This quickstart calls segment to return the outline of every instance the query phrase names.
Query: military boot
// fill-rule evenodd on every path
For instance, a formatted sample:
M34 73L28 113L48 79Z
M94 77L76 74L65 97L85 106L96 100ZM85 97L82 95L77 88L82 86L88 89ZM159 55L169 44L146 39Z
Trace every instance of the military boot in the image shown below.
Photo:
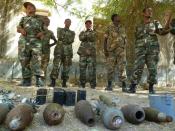
M31 78L23 78L23 80L21 82L18 86L23 86L28 87L26 86L31 86Z
M91 89L95 89L97 87L95 86L91 86Z
M122 83L122 92L127 92L126 82L124 80Z
M112 91L113 90L112 87L112 81L108 81L108 84L106 88L104 89L108 91Z
M66 82L68 82L66 80L62 80L62 87L67 88Z
M85 83L81 83L80 86L80 88L85 88Z
M36 86L39 87L43 87L44 85L44 83L42 79L41 80L41 76L36 76Z
M149 94L155 94L155 92L153 84L149 84Z
M56 83L56 79L52 78L51 77L51 82L49 86L51 87L55 87Z
M136 93L136 84L131 84L129 87L129 91L128 89L127 93Z

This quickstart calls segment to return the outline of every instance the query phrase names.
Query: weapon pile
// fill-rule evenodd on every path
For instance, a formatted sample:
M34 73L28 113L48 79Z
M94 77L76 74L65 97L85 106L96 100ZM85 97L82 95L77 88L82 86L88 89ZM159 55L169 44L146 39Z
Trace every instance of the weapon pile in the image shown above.
M158 123L163 122L172 122L173 118L153 108L149 107L141 107L138 105L130 104L122 106L120 110L118 107L118 101L117 97L112 99L104 95L100 95L99 98L100 99L87 101L86 98L86 90L78 90L77 92L69 90L65 90L60 88L55 88L53 94L53 101L54 102L47 104L43 112L43 118L46 124L50 126L58 125L64 121L64 117L66 112L63 106L73 106L75 105L74 109L75 115L81 122L90 127L94 126L98 122L102 122L105 128L112 130L118 129L122 127L126 121L133 124L140 124L145 120ZM20 98L20 96L12 92L8 91L0 90L0 124L6 123L5 124L10 130L15 131L23 130L30 125L33 119L34 115L37 111L38 106L44 105L46 103L47 89L41 88L37 91L35 100L30 99L26 98Z

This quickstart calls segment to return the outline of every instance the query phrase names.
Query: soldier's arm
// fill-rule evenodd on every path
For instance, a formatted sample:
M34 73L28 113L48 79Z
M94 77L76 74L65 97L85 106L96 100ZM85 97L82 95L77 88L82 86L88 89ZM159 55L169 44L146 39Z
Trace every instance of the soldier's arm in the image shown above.
M87 40L87 36L86 36L84 31L82 31L79 35L79 40L82 41L86 41Z
M26 34L26 32L23 27L23 16L20 21L18 26L17 27L17 32L20 33L25 36Z
M160 35L165 35L169 33L170 31L170 29L168 29L162 28L157 30L154 32Z
M63 29L58 27L57 30L57 37L58 41L63 41L64 37L62 34L62 31L61 30Z
M121 31L122 34L122 38L124 39L124 43L126 46L127 42L127 37L126 32L124 28L122 28L122 33Z
M44 38L44 34L45 32L44 27L44 23L39 17L38 19L40 22L39 32L36 36L37 38L42 39Z
M109 28L107 28L104 35L104 53L106 57L109 55L107 49L107 42L109 34Z
M73 31L72 30L72 34L70 38L68 38L68 43L73 43L74 41L75 36L75 32Z
M166 24L164 28L163 28L160 23L161 22L155 21L154 25L155 23L155 29L156 27L155 32L156 33L160 35L165 35L169 33L170 31L168 24L167 26Z
M55 46L57 42L56 37L55 37L53 32L51 32L51 39L55 42L51 44L50 43L50 47L54 46L54 44Z

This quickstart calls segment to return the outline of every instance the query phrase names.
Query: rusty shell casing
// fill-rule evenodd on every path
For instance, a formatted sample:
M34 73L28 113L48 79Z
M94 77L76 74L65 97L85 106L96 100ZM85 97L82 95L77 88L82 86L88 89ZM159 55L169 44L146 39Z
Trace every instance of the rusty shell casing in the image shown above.
M145 112L145 120L153 122L171 122L172 121L171 117L166 115L165 113L161 112L154 108L149 107L145 107L143 108Z
M125 119L129 122L133 124L138 124L142 123L145 119L145 113L142 107L141 107L137 105L136 105L128 104L130 105L126 105L121 108L121 110L123 113Z
M88 101L84 100L81 100L77 103L76 104L74 109L75 111L76 117L85 124L91 127L95 125L95 115L92 109L92 107Z
M6 120L5 122L7 127L12 131L20 131L24 130L27 126L29 126L32 121L34 116L33 111L34 113L33 107L27 104L22 104L18 105L10 111L7 115Z
M61 123L64 119L65 111L62 106L56 103L51 103L49 104L48 104L44 110L43 115L43 117L45 121L48 125L57 125Z

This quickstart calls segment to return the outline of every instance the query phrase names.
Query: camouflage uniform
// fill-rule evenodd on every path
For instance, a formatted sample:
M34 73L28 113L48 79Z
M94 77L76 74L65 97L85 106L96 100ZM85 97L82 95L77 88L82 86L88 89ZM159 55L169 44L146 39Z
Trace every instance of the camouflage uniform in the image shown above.
M125 68L126 58L125 53L126 39L126 35L123 27L120 26L120 24L117 28L114 24L111 24L111 25L107 27L107 29L105 33L106 36L107 34L107 45L106 50L108 55L106 56L107 68L107 77L108 81L114 81L115 69L116 65L118 67L119 79L120 82L125 82L126 78L126 72Z
M80 83L82 87L85 87L85 83L87 82L86 74L86 70L88 70L88 76L91 87L91 88L95 88L96 86L96 52L95 41L96 35L95 31L91 30L85 30L87 31L82 31L79 36L79 41L80 39L81 43L77 53L80 55L79 63L80 73Z
M72 59L73 55L72 44L74 41L75 36L75 32L65 28L58 28L57 31L57 35L58 41L54 51L54 53L53 67L50 77L53 79L57 79L59 74L59 69L61 64L63 65L63 69L61 74L61 78L63 81L67 81L69 77L70 66L72 65Z
M159 59L159 45L157 36L154 32L156 27L155 26L155 22L152 22L148 24L142 24L136 27L136 33L135 49L136 57L134 69L133 74L131 78L131 82L134 84L138 84L141 78L142 74L145 65L146 63L149 73L148 80L147 80L150 85L152 85L157 83L157 77L156 79L157 73L157 66ZM160 27L161 27L160 23L159 26Z
M34 75L38 76L42 76L43 75L43 71L41 69L41 54L42 42L40 39L36 38L37 33L42 32L43 30L43 25L42 21L39 20L37 16L25 16L24 18L23 16L18 26L18 28L24 28L27 34L26 36L21 36L19 40L19 44L18 53L19 59L21 63L22 69L22 74L24 78L32 77L31 76L31 68L33 71Z
M42 50L42 57L41 64L41 68L44 72L44 76L46 76L47 68L50 58L50 45L51 47L50 43L50 39L56 40L56 39L53 32L51 30L45 29L44 32L44 39L41 41L43 41Z

